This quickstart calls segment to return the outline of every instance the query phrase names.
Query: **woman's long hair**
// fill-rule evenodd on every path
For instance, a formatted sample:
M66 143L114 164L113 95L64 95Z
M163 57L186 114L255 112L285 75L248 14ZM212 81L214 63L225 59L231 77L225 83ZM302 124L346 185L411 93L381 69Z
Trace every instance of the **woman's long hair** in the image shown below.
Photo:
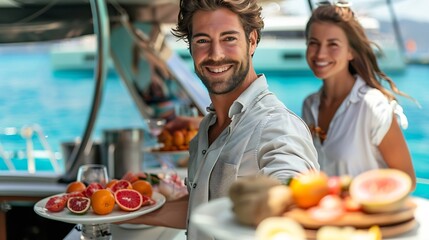
M351 48L354 59L349 62L349 70L351 74L359 74L365 82L370 86L379 90L390 100L396 100L394 93L413 99L410 96L400 91L396 86L392 79L385 74L380 68L377 61L376 55L374 51L374 47L381 51L379 46L369 40L362 25L358 21L353 12L348 6L340 5L329 5L318 6L313 12L306 26L306 37L308 40L308 32L311 25L315 22L326 22L334 24L342 29L346 35ZM382 86L382 81L384 80L389 84L391 91Z

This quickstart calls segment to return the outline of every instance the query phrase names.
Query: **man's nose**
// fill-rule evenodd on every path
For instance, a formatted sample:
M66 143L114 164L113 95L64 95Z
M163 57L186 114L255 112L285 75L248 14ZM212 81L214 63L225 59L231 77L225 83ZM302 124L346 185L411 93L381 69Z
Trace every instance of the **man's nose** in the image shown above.
M211 44L210 51L209 55L212 60L217 61L218 61L224 58L224 49L223 49L221 44L217 42L214 42Z

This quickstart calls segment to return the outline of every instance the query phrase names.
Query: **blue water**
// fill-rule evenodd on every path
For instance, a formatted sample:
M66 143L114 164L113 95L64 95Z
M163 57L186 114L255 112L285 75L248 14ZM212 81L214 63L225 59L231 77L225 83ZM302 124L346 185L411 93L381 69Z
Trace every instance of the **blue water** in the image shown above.
M9 51L4 51L0 50L0 130L10 127L20 128L25 125L32 124L37 124L41 126L53 150L60 152L62 142L71 141L82 136L88 119L93 95L94 87L93 73L89 71L83 72L56 72L51 69L49 54L45 51ZM404 73L391 75L401 90L409 94L420 102L421 108L411 101L401 97L400 101L409 120L409 128L404 133L412 155L417 177L429 179L429 126L427 122L429 115L427 109L429 105L429 97L423 92L429 88L429 65L409 65ZM146 128L145 124L127 91L119 78L114 72L110 72L105 83L102 104L93 134L94 139L99 140L103 129L137 127ZM270 87L290 109L301 115L301 103L308 94L318 89L322 83L310 74L266 73ZM6 151L25 151L25 141L18 135L11 136L0 134L0 142ZM429 198L428 184L419 184L414 194ZM40 160L38 168L45 169L50 168L49 162ZM26 167L26 161L19 161L15 162L17 169ZM35 148L42 148L37 139L33 137ZM0 170L7 169L5 164L0 158Z

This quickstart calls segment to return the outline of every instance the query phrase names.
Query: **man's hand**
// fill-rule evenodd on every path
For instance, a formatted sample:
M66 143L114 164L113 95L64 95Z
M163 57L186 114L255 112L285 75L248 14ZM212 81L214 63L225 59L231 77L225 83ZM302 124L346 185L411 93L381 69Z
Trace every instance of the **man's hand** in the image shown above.
M177 116L177 117L170 121L166 124L165 129L171 132L182 129L194 129L194 130L199 128L200 123L202 119L202 117L193 117L181 116Z

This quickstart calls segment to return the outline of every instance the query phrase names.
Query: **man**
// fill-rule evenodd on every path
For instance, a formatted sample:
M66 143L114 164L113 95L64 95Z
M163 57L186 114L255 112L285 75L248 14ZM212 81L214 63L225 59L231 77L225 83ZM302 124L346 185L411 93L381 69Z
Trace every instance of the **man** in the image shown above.
M271 176L284 181L300 173L312 170L318 170L317 155L308 129L303 121L288 109L270 92L264 75L257 75L253 67L252 58L260 38L260 32L264 25L261 15L261 9L255 0L181 0L177 28L173 30L174 35L188 42L196 73L207 88L212 102L208 109L208 113L201 122L198 134L190 143L190 157L187 182L189 196L174 202L169 202L157 212L150 215L152 222L144 221L144 223L174 227L188 227L188 239L196 240L211 239L200 232L187 221L196 207L213 199L226 196L232 183L239 177L262 174ZM132 220L134 223L143 221Z

